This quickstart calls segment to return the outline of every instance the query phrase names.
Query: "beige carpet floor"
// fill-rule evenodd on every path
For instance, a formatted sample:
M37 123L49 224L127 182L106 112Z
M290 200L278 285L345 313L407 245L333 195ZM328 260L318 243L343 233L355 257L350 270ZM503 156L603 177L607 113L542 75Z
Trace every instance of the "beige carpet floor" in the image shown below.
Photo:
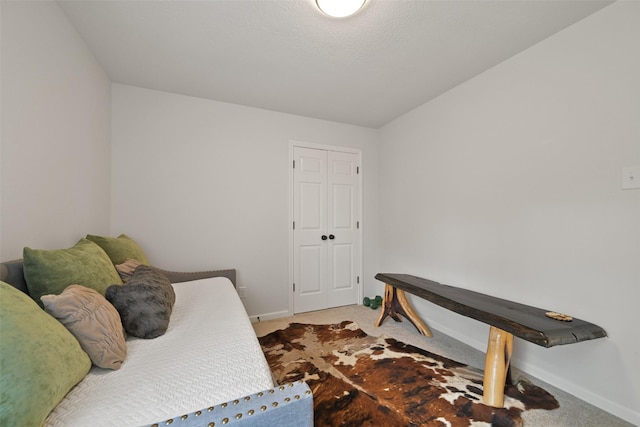
M399 323L387 318L381 327L376 328L374 324L380 313L380 309L375 310L362 306L355 305L301 314L288 317L254 323L254 328L258 337L285 327L292 322L319 324L339 323L344 320L354 320L367 334L375 336L386 335L407 343L472 366L484 368L484 353L433 329L434 338L427 338L419 334L415 328L406 320ZM514 369L512 374L515 379L523 376L553 394L560 404L560 408L552 411L538 410L527 411L523 415L525 426L564 427L577 427L594 426L603 427L633 427L629 423L527 374Z

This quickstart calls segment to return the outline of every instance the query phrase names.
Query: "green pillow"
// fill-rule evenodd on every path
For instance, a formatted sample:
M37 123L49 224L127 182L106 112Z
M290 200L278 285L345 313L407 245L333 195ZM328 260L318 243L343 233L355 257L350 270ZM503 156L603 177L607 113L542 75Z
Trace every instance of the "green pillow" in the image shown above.
M149 265L148 260L140 246L132 239L125 234L121 234L118 238L91 235L87 235L86 239L94 242L100 246L108 255L114 265L122 264L129 259L134 259L145 265Z
M0 426L40 426L51 410L59 403L72 387L83 379L91 367L91 361L72 334L58 321L38 307L27 295L4 282L0 283Z
M37 250L25 247L23 252L24 264L24 273L30 296L42 307L41 296L51 294L61 294L66 287L72 284L77 284L94 289L104 296L107 287L114 284L122 284L121 279L106 253L97 244L82 238L74 247L68 249L48 250Z

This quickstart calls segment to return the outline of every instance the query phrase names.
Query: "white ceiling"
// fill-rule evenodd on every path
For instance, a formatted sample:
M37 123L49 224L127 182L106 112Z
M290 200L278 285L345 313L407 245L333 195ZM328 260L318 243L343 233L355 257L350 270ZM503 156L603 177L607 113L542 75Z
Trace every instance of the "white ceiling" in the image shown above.
M328 120L377 128L600 9L612 1L577 0L369 0L357 15L341 19L329 18L316 9L314 0L211 0L189 1L74 0L59 1L66 15L88 44L110 78L114 82Z

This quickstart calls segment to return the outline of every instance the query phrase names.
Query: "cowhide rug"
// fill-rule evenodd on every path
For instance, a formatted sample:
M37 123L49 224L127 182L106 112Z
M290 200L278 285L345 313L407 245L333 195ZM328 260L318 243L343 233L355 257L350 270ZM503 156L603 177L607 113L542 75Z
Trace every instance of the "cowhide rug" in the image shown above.
M522 411L530 409L553 409L559 406L555 398L544 390L525 381L507 387L505 394L505 408L492 408L482 403L482 371L390 338L369 336L353 322L345 321L335 325L317 325L292 323L285 329L275 331L259 339L268 362L278 383L284 383L301 379L305 380L313 391L315 418L315 426L449 426L453 427L472 426L522 426Z

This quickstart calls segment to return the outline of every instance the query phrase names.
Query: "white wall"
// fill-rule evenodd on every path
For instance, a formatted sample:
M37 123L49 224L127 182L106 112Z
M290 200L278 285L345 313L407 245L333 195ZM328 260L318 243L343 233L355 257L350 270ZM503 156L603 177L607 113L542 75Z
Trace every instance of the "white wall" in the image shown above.
M1 133L1 209L0 242L2 260L21 258L24 245L39 248L69 247L87 233L108 233L110 217L109 81L86 46L55 2L2 2L2 39L1 100L2 104Z
M287 314L288 306L289 274L289 144L291 140L359 148L363 153L364 228L365 284L374 282L376 251L375 237L377 208L377 134L374 130L213 101L114 84L112 88L112 234L127 233L141 244L154 265L183 270L235 267L238 272L238 285L247 287L246 307L249 314L264 316Z
M380 293L382 286L371 278L378 271L406 272L573 315L604 326L609 338L546 350L517 340L513 364L639 425L640 374L637 368L640 352L634 316L640 296L640 190L620 191L620 168L640 164L640 59L637 55L639 3L616 3L393 122L379 131L113 84L112 89L112 148L109 144L109 81L54 2L1 2L2 35L2 71L0 259L18 258L24 245L41 248L70 246L85 233L108 234L128 233L140 242L156 265L182 269L237 267L240 283L248 287L247 309L251 315L287 311L288 271L288 146L290 139L363 149L365 294ZM414 305L428 323L485 350L487 326L413 298Z
M640 297L640 190L621 190L621 168L640 164L640 2L617 2L387 125L381 131L379 192L381 233L380 266L385 271L410 273L445 283L569 314L605 327L609 338L547 349L517 339L513 364L636 424L640 424L640 343L635 315ZM454 314L417 298L411 300L427 323L485 351L488 325Z

